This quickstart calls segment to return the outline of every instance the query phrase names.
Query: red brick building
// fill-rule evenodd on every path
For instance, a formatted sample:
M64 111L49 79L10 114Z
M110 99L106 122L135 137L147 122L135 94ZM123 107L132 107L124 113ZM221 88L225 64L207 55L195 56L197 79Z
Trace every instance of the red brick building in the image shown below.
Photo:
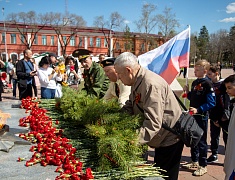
M148 34L148 35L147 39L143 33L135 33L131 32L127 34L128 33L122 32L114 32L113 39L113 45L114 43L113 49L113 53L114 57L115 57L121 53L126 51L131 52L137 56L156 48L164 43L164 38L163 40L162 36L154 34Z
M6 57L6 50L9 58L13 58L13 61L17 59L21 59L23 56L23 50L28 49L27 45L29 45L34 55L40 54L44 52L53 52L59 55L63 55L63 46L59 41L67 43L65 54L70 55L75 49L80 48L85 48L90 50L93 52L93 56L97 56L102 53L109 56L109 45L111 42L111 54L115 57L119 54L123 52L128 51L132 52L137 56L157 47L163 43L163 39L161 36L152 34L148 36L148 40L140 33L133 33L115 32L108 29L101 29L90 27L85 27L73 29L74 33L71 33L71 27L66 28L68 29L63 29L60 34L56 33L54 29L49 26L45 26L29 27L22 24L10 24L6 22L4 27L4 23L0 21L0 54L5 61Z

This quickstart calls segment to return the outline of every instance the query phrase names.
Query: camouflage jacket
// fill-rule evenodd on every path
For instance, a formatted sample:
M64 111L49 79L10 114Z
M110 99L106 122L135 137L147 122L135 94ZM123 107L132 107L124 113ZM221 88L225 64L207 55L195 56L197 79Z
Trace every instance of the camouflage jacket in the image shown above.
M96 62L92 62L92 64L89 70L84 70L83 76L84 80L84 90L86 90L87 94L93 96L95 96L99 98L102 98L105 94L108 89L109 85L109 80L107 76L106 76L104 71L102 67L97 63Z

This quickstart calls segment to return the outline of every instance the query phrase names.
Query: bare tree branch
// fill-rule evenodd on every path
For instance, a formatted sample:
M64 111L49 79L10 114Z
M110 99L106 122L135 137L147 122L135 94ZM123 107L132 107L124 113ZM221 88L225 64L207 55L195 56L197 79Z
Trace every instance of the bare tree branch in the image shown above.
M121 29L124 25L124 19L118 12L114 12L110 14L109 20L106 21L104 18L104 16L99 16L95 17L94 22L93 20L93 25L96 27L101 29L106 41L108 45L108 50L107 54L110 56L112 56L113 51L116 41L114 42L112 47L111 46L111 42L110 42L112 31L115 30ZM106 30L109 29L109 31ZM112 52L111 50L112 49Z
M47 24L48 20L49 19L44 18L43 19L41 15L37 15L34 11L30 11L26 13L25 12L13 13L9 14L7 17L8 23L14 25L18 31L19 33L20 38L22 42L26 47L26 48L30 49L34 42L38 32Z
M71 38L75 36L77 34L78 30L80 27L84 27L86 26L86 22L82 17L75 14L68 14L64 15L60 13L55 13L51 12L44 15L47 17L49 17L49 24L54 30L58 37L59 42L62 50L62 54L65 55L66 53L67 46L69 45ZM66 38L65 36L62 35L66 34ZM64 36L66 39L65 41Z
M159 31L163 34L165 40L169 39L169 37L171 37L175 35L175 28L180 26L178 21L175 18L175 14L171 12L172 10L171 8L165 7L164 12L163 10L163 14L159 14L157 17L159 23L158 24Z

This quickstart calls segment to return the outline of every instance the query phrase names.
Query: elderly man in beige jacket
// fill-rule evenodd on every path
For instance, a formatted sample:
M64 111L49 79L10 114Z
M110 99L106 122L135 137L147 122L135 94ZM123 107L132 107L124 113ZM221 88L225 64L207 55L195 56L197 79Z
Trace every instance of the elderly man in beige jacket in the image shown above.
M179 168L181 156L184 144L176 135L164 129L162 126L163 123L167 124L169 127L173 127L179 118L182 112L180 107L170 87L165 80L155 73L141 67L138 63L137 57L133 54L129 52L124 52L117 57L115 61L114 66L119 78L125 85L132 86L131 91L130 98L123 107L123 109L135 115L139 114L144 116L142 128L140 128L139 139L139 144L147 144L151 147L155 147L155 155L154 159L156 166L168 171L164 174L169 177L165 179L176 180L178 179Z

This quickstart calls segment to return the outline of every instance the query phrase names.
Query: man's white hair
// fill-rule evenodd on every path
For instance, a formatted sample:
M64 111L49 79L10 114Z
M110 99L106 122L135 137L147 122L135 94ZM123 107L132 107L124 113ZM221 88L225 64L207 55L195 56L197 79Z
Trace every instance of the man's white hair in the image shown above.
M133 53L127 52L125 52L121 54L116 58L114 65L120 67L124 67L129 66L131 68L135 68L138 64L138 59Z

